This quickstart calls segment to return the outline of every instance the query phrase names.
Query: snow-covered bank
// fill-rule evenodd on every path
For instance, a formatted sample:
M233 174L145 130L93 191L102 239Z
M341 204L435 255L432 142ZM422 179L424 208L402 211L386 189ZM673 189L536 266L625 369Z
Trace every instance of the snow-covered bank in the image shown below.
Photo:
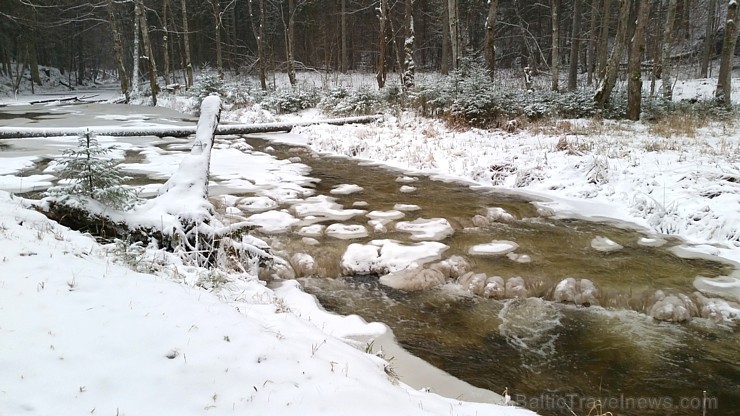
M434 393L415 390L403 384L394 384L392 367L387 362L348 345L343 339L381 333L380 324L367 324L355 317L340 318L322 312L306 298L288 287L278 291L291 299L286 302L253 277L231 275L215 294L177 282L214 278L209 271L180 265L172 259L147 259L157 274L139 273L115 262L92 238L70 231L23 207L20 201L0 191L0 244L3 254L0 288L0 369L0 414L179 414L332 414L396 414L419 415L478 414L517 415L534 414L520 409L443 398ZM321 321L321 329L306 319L299 318L302 313ZM300 312L291 312L291 301Z

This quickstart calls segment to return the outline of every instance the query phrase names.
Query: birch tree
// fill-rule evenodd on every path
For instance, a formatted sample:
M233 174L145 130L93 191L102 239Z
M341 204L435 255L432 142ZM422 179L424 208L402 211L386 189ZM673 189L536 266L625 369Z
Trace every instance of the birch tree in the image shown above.
M459 24L460 22L458 14L458 0L448 0L447 5L448 9L450 41L451 50L452 68L454 70L458 69L460 54L460 43Z
M379 0L379 6L376 11L379 22L379 34L378 57L376 79L379 88L383 88L386 82L387 60L387 42L386 35L387 37L388 11L388 0Z
M414 51L415 37L413 13L413 6L414 0L405 0L405 12L404 16L405 26L404 57L402 79L402 87L404 92L408 92L414 86L415 72Z

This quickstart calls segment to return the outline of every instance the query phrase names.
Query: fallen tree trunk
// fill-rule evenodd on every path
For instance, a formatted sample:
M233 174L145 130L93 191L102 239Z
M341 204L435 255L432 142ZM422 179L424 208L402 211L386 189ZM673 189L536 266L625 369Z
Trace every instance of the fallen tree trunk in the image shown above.
M43 128L21 127L0 127L0 139L42 137L58 137L71 136L78 137L88 131L96 135L122 137L154 136L159 137L186 137L196 133L196 128L191 126L163 126L159 127L98 127L76 128ZM371 123L382 119L381 115L372 115L300 122L274 123L240 124L218 126L214 135L229 135L276 132L287 132L297 127L319 124L339 125L348 124L362 124Z
M40 100L31 101L28 103L32 105L36 104L40 104L56 102L68 102L72 101L77 102L87 102L84 100L98 96L98 94L93 95L83 96L81 97L75 96L59 98L55 98Z
M156 197L126 212L113 210L89 198L72 196L54 197L32 202L36 209L62 224L75 229L82 229L109 239L117 238L132 243L139 243L147 246L154 244L159 248L178 253L185 262L202 267L218 265L246 272L256 272L255 267L266 265L273 259L265 243L247 234L251 226L243 223L239 224L225 225L220 222L208 197L209 169L211 153L220 116L221 100L216 96L209 96L202 102L201 116L195 129L195 138L190 152L182 161L178 169L160 189Z

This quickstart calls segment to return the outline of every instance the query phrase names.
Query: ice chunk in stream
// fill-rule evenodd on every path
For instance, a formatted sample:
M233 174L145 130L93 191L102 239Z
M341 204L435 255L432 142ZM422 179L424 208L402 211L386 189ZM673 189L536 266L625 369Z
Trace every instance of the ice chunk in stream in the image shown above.
M489 243L476 245L469 249L468 253L472 255L485 256L498 256L505 255L514 251L519 248L518 244L514 242L506 240L494 240Z
M356 224L346 224L336 223L329 225L326 229L326 235L334 238L347 240L350 239L354 239L366 237L368 236L368 232L365 226Z
M342 272L347 275L358 275L377 274L381 275L409 268L418 267L441 258L442 253L449 248L446 244L435 242L425 242L406 244L393 240L374 240L367 244L352 243L348 246L341 260Z
M360 192L364 190L361 186L353 184L341 184L334 187L330 192L331 194L340 195L348 195L354 193Z
M410 238L415 241L428 240L437 241L442 240L453 234L454 230L446 218L440 218L428 219L420 218L413 221L398 222L395 227L397 231L406 232L411 234Z
M601 236L597 236L591 240L591 247L595 250L603 252L609 252L618 251L624 248L623 246L605 237Z

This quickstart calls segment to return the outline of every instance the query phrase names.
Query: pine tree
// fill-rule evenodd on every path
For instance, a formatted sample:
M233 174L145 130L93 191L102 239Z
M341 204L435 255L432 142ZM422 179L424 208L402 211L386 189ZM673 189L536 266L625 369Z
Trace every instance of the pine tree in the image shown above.
M58 175L60 182L68 183L68 185L53 188L47 193L51 196L65 196L88 197L110 207L118 209L124 209L130 206L135 200L135 195L133 191L123 185L125 179L113 160L107 156L111 149L102 147L91 131L87 131L78 138L78 147L74 149L67 149L63 151L64 156L60 162L61 168Z

